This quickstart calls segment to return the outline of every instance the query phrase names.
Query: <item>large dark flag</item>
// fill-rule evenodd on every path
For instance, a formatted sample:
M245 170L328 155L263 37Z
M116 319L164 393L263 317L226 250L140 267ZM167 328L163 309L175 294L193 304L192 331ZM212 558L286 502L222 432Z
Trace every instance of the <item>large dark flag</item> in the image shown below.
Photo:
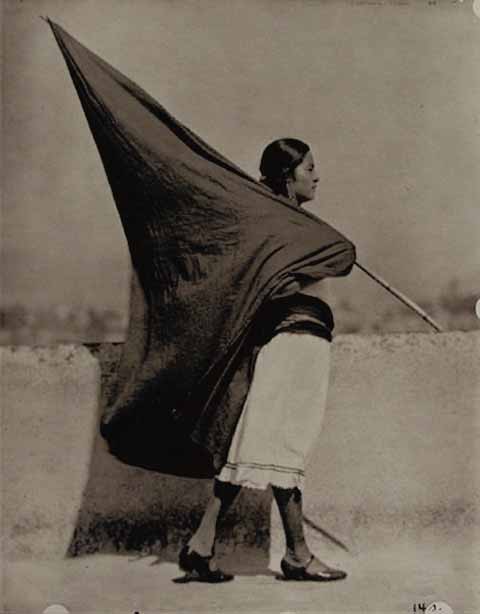
M115 389L103 413L101 431L114 455L128 463L159 471L187 476L210 477L222 467L248 388L253 350L263 329L275 321L275 307L307 281L348 274L355 258L354 246L335 229L267 189L221 155L176 120L146 92L69 35L59 26L49 21L67 65L103 163L129 247L134 272L133 277L129 328L120 363Z

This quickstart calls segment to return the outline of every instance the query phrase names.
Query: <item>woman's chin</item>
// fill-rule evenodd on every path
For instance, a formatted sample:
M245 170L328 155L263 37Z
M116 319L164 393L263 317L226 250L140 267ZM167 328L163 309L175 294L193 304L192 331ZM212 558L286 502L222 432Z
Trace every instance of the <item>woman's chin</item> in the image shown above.
M303 205L315 199L315 191L312 192L312 193L307 196L305 195L306 196L297 197L298 201L300 205Z

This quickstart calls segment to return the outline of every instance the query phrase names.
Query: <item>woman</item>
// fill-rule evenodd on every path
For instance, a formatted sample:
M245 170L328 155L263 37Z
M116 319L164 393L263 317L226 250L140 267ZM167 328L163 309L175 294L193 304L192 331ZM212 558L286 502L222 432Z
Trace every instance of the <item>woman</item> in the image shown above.
M280 512L286 540L286 552L280 564L286 579L322 581L337 580L347 577L344 571L333 569L316 558L307 545L303 529L302 496L306 459L320 431L326 400L330 356L329 347L334 319L327 304L316 296L317 287L303 287L295 281L297 293L282 305L282 318L274 322L265 343L258 351L250 387L230 448L227 461L215 479L214 490L198 529L180 553L179 564L182 570L195 574L200 581L223 582L234 578L215 567L213 559L214 546L217 524L233 502L242 486L263 489L270 485ZM300 140L287 138L274 141L264 150L260 165L261 181L275 193L287 197L298 206L313 199L319 179L312 154L308 146Z

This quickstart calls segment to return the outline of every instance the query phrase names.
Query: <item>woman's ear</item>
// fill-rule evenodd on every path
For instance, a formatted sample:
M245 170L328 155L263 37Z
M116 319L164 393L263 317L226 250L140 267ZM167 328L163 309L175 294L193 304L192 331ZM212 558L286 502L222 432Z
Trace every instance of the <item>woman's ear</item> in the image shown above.
M286 189L288 198L293 201L296 202L296 197L293 186L292 178L288 177L286 180Z

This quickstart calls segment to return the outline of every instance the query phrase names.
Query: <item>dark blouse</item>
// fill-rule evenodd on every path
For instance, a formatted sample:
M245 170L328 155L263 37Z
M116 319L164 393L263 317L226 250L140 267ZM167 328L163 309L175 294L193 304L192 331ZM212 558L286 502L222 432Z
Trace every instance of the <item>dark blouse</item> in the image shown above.
M290 332L310 334L324 338L328 341L332 341L332 332L334 328L334 320L332 312L328 304L316 296L305 294L300 291L286 297L273 301L259 318L255 334L255 346L262 346L277 334L284 332Z

